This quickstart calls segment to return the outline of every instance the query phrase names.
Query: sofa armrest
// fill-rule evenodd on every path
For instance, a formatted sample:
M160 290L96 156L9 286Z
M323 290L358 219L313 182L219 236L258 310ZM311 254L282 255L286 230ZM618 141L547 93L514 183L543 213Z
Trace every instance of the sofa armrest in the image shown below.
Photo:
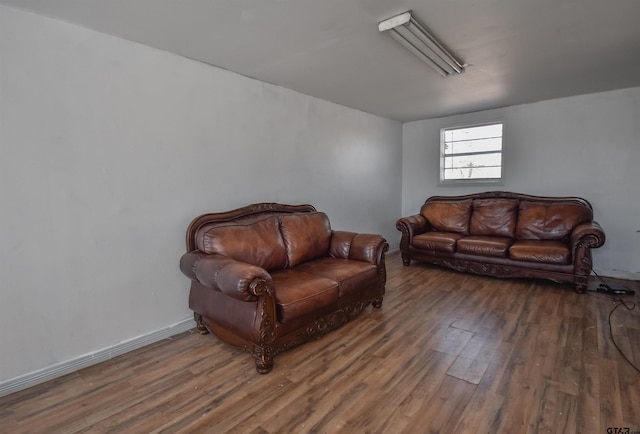
M399 218L396 224L396 228L402 233L402 237L400 240L400 251L406 252L413 241L413 236L426 232L429 228L429 223L425 217L421 214L418 214L407 217Z
M197 281L203 285L220 291L241 301L255 301L260 296L266 293L271 293L270 289L273 285L272 279L269 273L261 267L237 261L225 256L217 254L208 254L198 251L194 251L184 254L179 264L183 273L191 279Z
M349 259L362 261L377 265L380 263L384 252L388 251L388 244L382 236L374 234L360 234L352 232L342 231L332 231L329 254L333 257L345 259Z
M592 271L592 262L591 249L599 247L603 245L605 241L605 233L597 222L593 221L576 226L572 232L570 239L573 257L574 271L576 276L580 276L581 281L576 280L576 290L583 293L586 288L587 280Z
M411 244L413 236L422 233L426 232L429 228L429 223L424 216L419 214L410 216L406 217L403 217L397 220L396 225L397 229L402 232L402 241L404 241L408 244L406 245Z
M601 226L597 222L593 221L592 222L584 223L579 225L574 228L571 234L571 244L574 249L579 248L579 246L583 246L586 248L597 248L602 246L606 239L605 234Z

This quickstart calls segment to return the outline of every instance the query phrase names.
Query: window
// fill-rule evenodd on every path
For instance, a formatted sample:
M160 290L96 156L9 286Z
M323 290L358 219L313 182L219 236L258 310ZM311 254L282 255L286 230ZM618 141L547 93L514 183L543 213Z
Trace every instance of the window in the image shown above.
M440 180L442 184L479 183L502 183L502 146L503 122L452 128L441 129L441 147Z

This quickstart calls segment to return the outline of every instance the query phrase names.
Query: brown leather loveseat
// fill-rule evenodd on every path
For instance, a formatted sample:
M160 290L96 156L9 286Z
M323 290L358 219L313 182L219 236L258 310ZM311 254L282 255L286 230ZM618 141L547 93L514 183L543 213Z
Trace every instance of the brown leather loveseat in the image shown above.
M179 268L191 280L189 306L193 310L198 329L203 333L212 332L224 341L242 348L254 356L258 373L267 373L272 369L275 355L294 346L319 337L354 318L368 305L381 307L386 283L385 254L389 246L382 236L332 230L327 216L310 205L289 205L273 203L261 203L226 212L205 214L193 219L187 230L187 253L182 256Z
M428 199L422 206L419 214L399 219L395 227L402 232L400 248L404 265L409 265L412 259L448 267L455 270L499 277L529 277L549 279L553 281L574 283L577 292L585 292L592 266L591 249L603 246L606 237L599 224L593 220L593 212L590 203L583 199L574 197L545 197L498 191L458 196L435 196Z

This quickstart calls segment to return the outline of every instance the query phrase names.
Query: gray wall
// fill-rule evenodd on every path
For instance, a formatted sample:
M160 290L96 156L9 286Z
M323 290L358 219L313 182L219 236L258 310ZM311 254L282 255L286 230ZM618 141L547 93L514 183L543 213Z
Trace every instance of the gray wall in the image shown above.
M0 331L0 383L161 329L191 317L187 305L188 280L178 271L178 261L184 250L184 233L190 219L203 212L227 210L254 202L310 203L328 214L335 229L380 233L397 244L394 223L401 207L401 124L360 112L163 52L50 19L0 6Z
M505 182L503 186L493 188L537 195L580 196L590 201L594 208L595 219L602 225L607 236L606 245L594 251L594 268L605 275L625 278L640 279L640 132L640 88L628 89L573 97L437 119L412 122L403 125L403 215L415 214L427 197L434 195L455 195L484 191L491 187L461 187L439 186L439 141L441 128L454 125L479 123L501 119L505 122L504 139L504 154Z

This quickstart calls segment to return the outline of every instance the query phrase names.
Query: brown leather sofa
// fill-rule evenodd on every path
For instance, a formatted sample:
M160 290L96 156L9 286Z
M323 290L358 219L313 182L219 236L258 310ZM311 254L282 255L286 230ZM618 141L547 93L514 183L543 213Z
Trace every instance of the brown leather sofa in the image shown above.
M419 214L398 219L396 226L402 233L400 248L404 265L409 265L412 259L448 267L460 271L500 277L525 277L542 278L564 283L569 282L574 284L577 292L585 292L592 266L591 249L603 246L606 234L594 219L590 202L578 197L545 197L498 191L458 196L435 196L428 199L422 206Z
M376 235L332 230L327 216L310 205L289 205L273 203L261 203L226 212L204 214L194 219L186 230L187 253L181 257L180 270L191 279L189 306L193 311L198 330L202 333L212 332L222 340L242 348L254 356L258 373L267 373L272 369L275 355L312 339L318 338L357 316L369 304L381 308L386 282L385 257L388 245L383 237Z

